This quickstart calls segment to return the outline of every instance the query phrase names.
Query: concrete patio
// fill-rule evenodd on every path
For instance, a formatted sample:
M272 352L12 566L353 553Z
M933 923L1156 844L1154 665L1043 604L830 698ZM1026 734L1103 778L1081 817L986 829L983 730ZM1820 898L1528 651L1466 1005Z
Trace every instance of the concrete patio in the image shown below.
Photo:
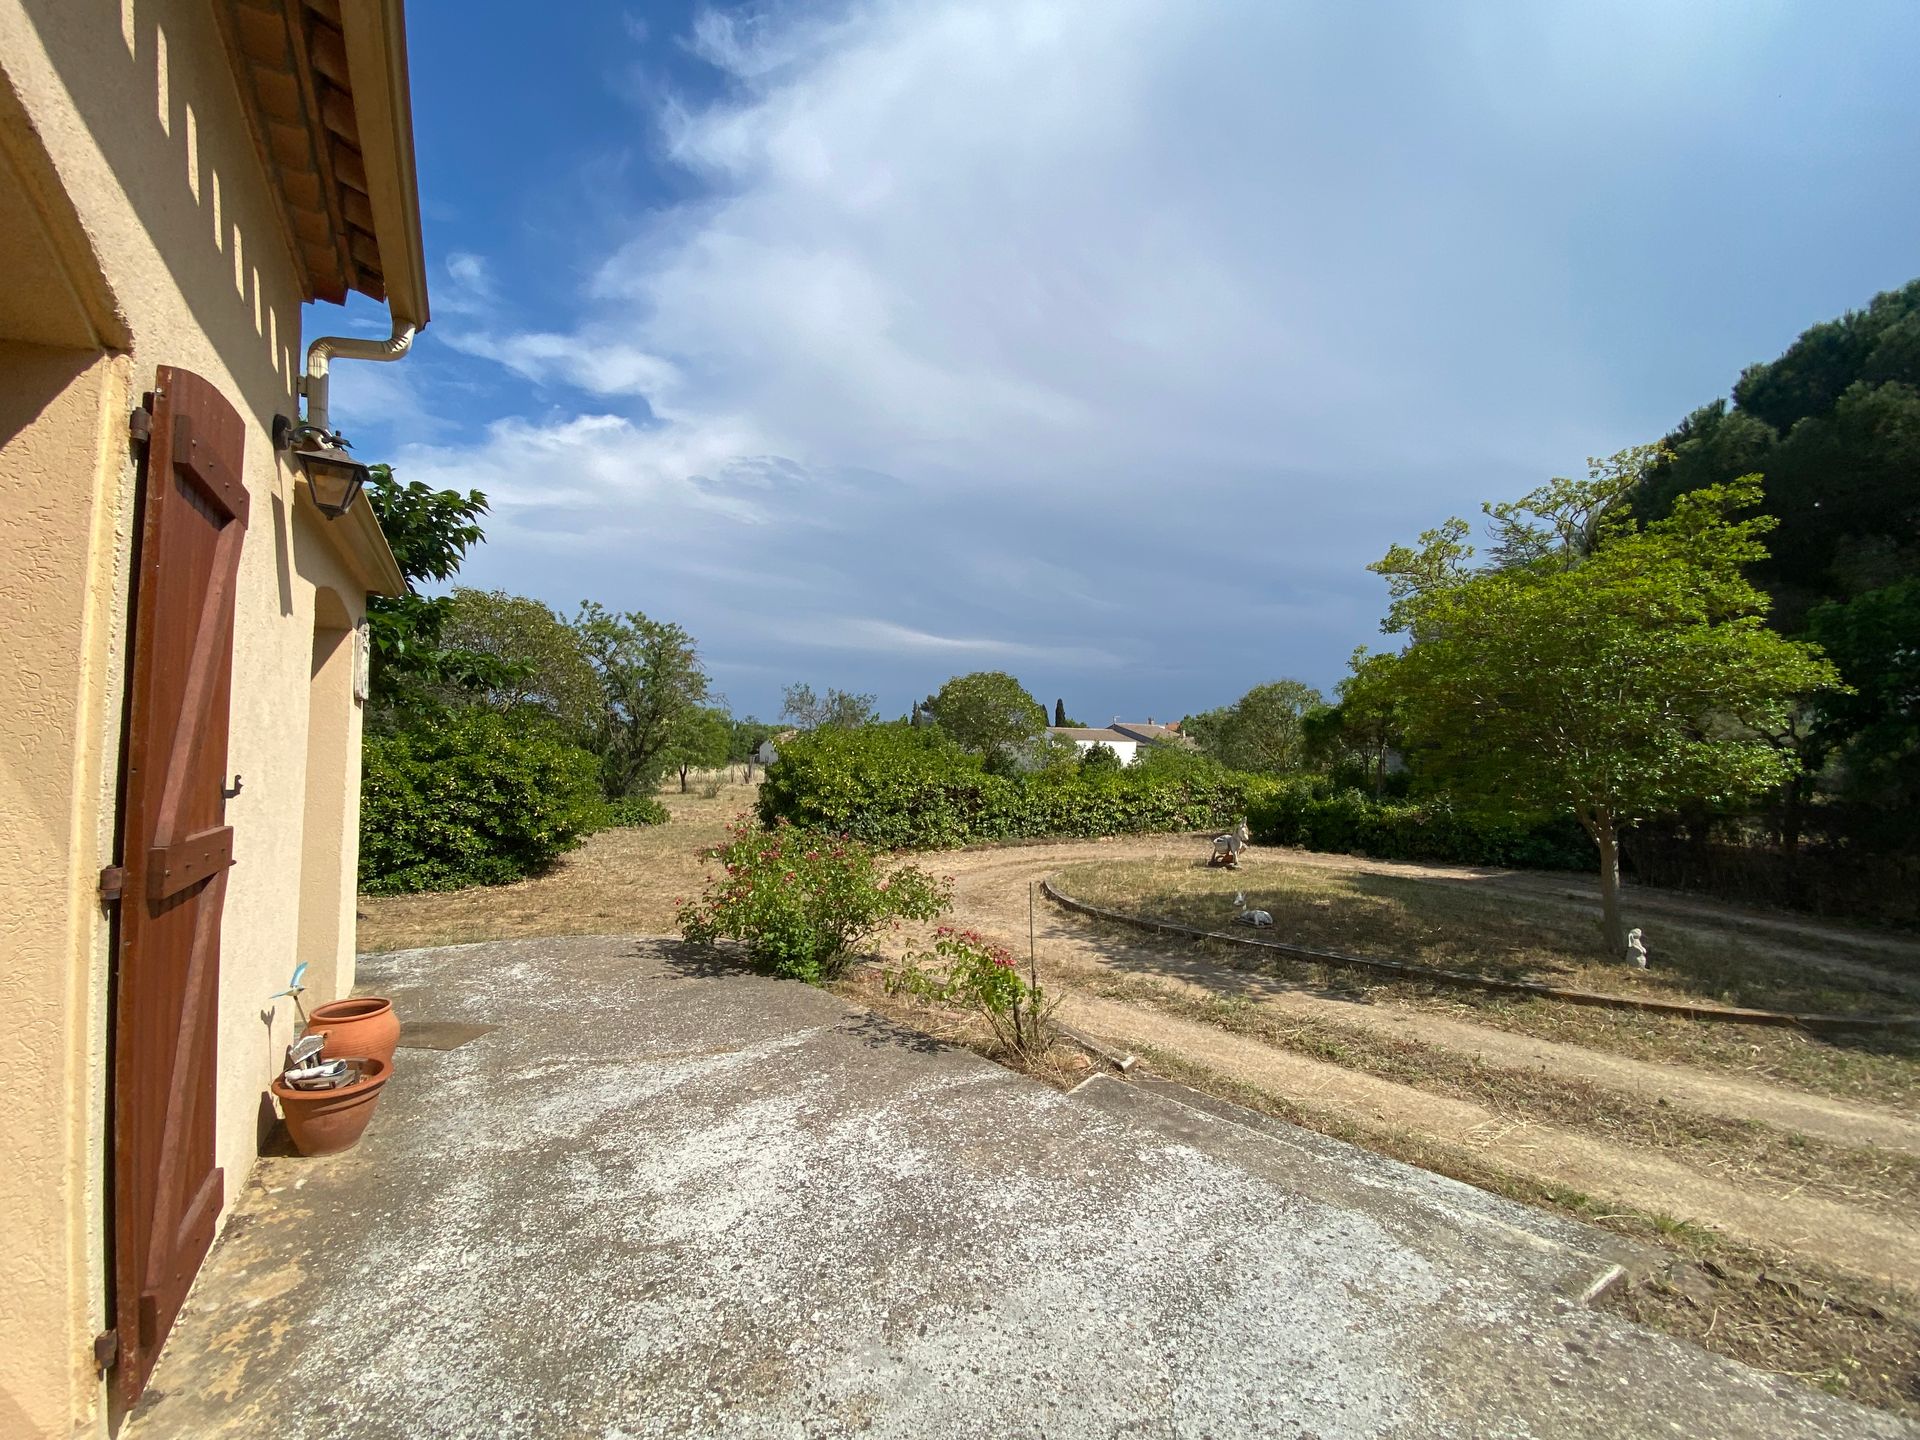
M264 1158L201 1277L128 1433L130 1440L286 1435L379 1437L924 1436L1901 1436L1916 1428L1723 1360L1588 1308L1583 1297L1634 1256L1608 1235L1178 1090L1101 1077L1066 1096L967 1053L944 1049L815 989L758 978L645 939L512 941L366 958L362 988L391 995L413 1030L369 1135L355 1151L330 1159Z

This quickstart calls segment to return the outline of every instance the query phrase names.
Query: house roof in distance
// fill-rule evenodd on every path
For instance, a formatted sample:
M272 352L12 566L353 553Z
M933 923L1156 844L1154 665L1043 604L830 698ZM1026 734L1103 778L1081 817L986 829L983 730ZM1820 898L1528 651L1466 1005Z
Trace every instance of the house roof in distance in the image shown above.
M1118 743L1137 743L1137 737L1124 734L1115 728L1051 727L1047 731L1053 735L1083 743L1102 743L1110 745Z
M1185 738L1178 727L1150 722L1125 722L1115 721L1110 729L1127 739L1142 743L1157 743L1182 742Z

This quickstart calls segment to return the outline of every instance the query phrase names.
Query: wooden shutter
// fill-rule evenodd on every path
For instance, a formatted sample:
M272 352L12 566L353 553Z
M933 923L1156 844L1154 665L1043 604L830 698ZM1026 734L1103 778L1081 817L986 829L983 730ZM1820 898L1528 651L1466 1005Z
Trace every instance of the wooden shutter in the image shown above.
M118 1348L114 1385L125 1404L135 1401L213 1237L223 1198L223 1175L214 1162L221 915L235 838L224 818L235 585L249 505L241 474L246 430L238 413L207 380L163 366L146 404L150 417L135 577L121 837L124 878L116 957L112 1054L114 1298Z

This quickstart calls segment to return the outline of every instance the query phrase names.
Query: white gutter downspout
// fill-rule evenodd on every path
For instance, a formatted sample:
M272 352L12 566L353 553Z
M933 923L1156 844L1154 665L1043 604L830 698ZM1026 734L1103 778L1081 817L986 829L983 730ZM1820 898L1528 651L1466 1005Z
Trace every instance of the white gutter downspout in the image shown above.
M333 436L329 413L330 364L334 357L381 362L397 361L408 353L416 332L416 325L394 314L390 339L382 341L356 337L326 336L315 339L307 348L306 373L300 380L300 389L306 400L306 425Z

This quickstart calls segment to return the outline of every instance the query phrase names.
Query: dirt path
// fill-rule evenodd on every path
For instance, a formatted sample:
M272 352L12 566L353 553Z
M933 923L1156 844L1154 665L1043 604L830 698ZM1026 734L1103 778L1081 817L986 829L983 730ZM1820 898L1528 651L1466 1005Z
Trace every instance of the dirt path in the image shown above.
M1653 1103L1676 1103L1735 1120L1755 1120L1844 1144L1869 1144L1920 1156L1920 1120L1875 1106L1825 1097L1766 1082L1632 1058L1503 1030L1388 1002L1329 996L1273 977L1220 966L1192 948L1144 937L1137 942L1100 930L1040 899L1034 907L1034 926L1044 960L1067 970L1092 968L1155 979L1192 993L1231 996L1298 1016L1362 1027L1474 1057L1505 1067L1588 1080ZM1192 840L1150 839L963 852L943 857L956 882L956 917L1023 951L1028 921L1029 886L1069 864L1090 860L1146 859L1192 853ZM1353 865L1395 874L1376 862L1355 860ZM1298 857L1325 864L1349 857Z
M1063 1017L1110 1044L1170 1052L1238 1083L1346 1121L1362 1132L1407 1131L1463 1150L1518 1173L1641 1210L1697 1219L1752 1242L1797 1253L1855 1273L1920 1292L1920 1232L1847 1206L1748 1178L1735 1185L1704 1176L1696 1168L1644 1151L1549 1126L1512 1119L1470 1102L1444 1097L1279 1050L1206 1024L1178 1019L1116 1001L1072 994L1062 1008Z
M1231 999L1299 1019L1325 1021L1415 1042L1515 1071L1583 1080L1652 1105L1676 1105L1730 1120L1751 1121L1830 1142L1920 1156L1920 1120L1887 1108L1827 1097L1741 1075L1643 1060L1499 1029L1389 1000L1337 996L1219 964L1200 949L1094 925L1037 897L1030 908L1030 887L1068 864L1191 855L1192 838L1146 838L1016 847L945 854L939 868L956 879L955 919L1023 952L1031 922L1042 967L1066 993L1064 1016L1110 1043L1165 1052L1230 1080L1331 1115L1362 1132L1411 1132L1529 1177L1640 1210L1669 1214L1920 1292L1920 1229L1765 1176L1718 1177L1679 1156L1500 1113L1469 1100L1435 1094L1098 991L1104 983L1145 981L1176 994ZM1289 852L1270 861L1400 874L1431 868ZM1515 897L1551 901L1556 892L1523 882Z

